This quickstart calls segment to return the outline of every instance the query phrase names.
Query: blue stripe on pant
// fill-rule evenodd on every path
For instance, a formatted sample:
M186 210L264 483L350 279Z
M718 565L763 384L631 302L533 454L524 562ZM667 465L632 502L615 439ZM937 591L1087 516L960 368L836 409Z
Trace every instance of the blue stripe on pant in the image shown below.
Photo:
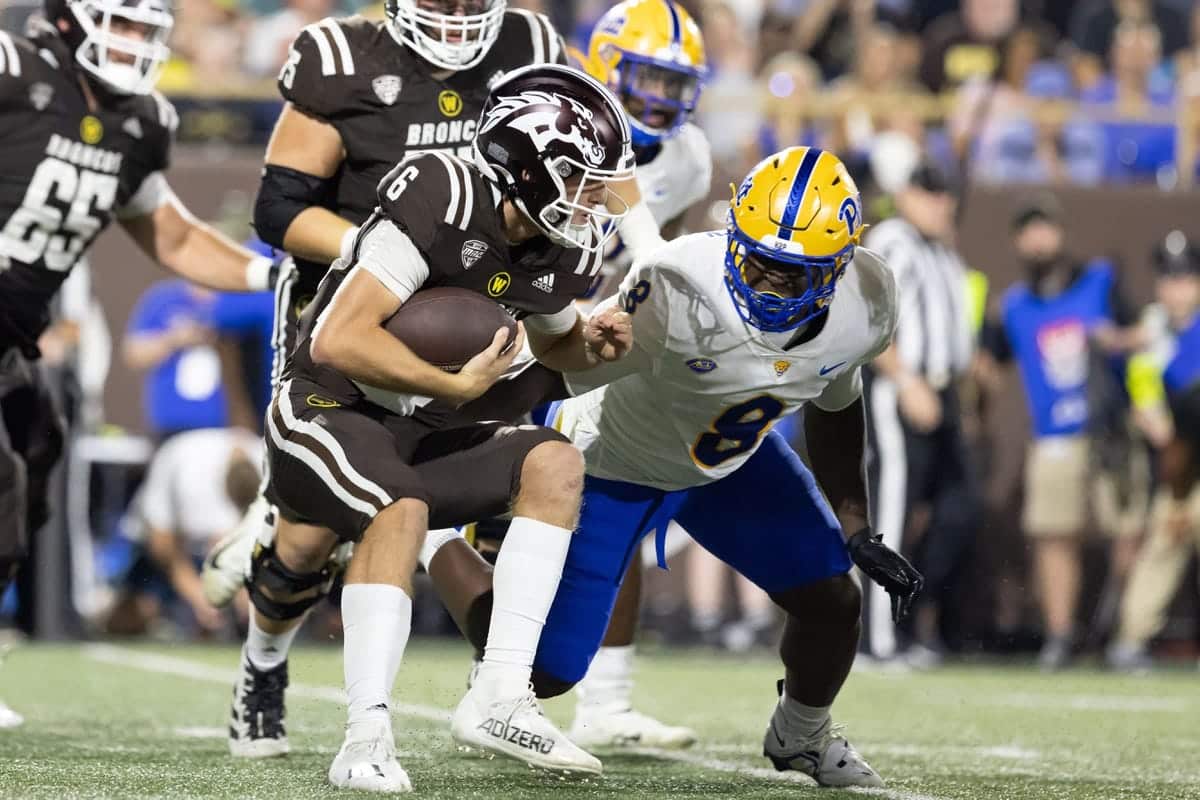
M540 641L534 669L571 684L583 677L604 636L621 580L642 536L674 519L700 544L768 592L778 592L847 573L851 567L838 524L810 473L780 434L771 431L759 449L738 471L715 483L673 492L591 477L586 480L579 528L572 540L560 586Z

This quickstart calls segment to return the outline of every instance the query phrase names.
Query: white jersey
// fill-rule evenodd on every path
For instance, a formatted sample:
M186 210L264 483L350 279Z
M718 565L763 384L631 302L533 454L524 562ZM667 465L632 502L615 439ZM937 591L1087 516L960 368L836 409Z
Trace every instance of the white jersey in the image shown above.
M724 281L725 233L716 231L680 237L633 267L617 294L601 305L620 303L633 314L634 350L623 360L566 376L574 397L564 402L555 424L585 455L588 475L674 491L715 481L735 471L752 455L773 423L811 400L824 410L841 410L861 395L861 367L888 347L896 326L896 289L894 277L878 255L860 247L838 284L825 327L812 340L785 350L792 333L765 333L742 320Z
M711 150L705 134L698 126L688 123L681 127L676 135L662 141L660 149L652 161L636 166L635 175L641 197L660 228L679 217L694 205L708 196L712 177ZM619 237L614 237L588 301L580 303L585 310L615 292L632 262L631 255Z
M226 493L226 475L235 451L240 451L254 464L259 464L263 456L263 438L247 431L231 428L211 428L191 431L175 435L158 450L151 462L146 479L141 488L137 507L141 521L150 528L173 534L183 539L187 550L203 556L214 538L229 533L243 515Z

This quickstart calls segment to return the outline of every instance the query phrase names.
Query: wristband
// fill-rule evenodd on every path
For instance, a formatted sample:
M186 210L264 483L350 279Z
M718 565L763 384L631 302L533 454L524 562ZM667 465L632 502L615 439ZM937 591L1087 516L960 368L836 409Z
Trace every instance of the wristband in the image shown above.
M340 258L348 261L353 253L353 249L359 232L359 226L352 226L346 230L341 239L340 243L339 252Z
M864 540L870 540L872 537L872 531L870 527L866 526L850 536L846 538L847 550L854 551L863 544Z
M246 264L245 277L245 283L249 291L264 291L271 288L271 274L274 264L273 260L264 256L255 256Z

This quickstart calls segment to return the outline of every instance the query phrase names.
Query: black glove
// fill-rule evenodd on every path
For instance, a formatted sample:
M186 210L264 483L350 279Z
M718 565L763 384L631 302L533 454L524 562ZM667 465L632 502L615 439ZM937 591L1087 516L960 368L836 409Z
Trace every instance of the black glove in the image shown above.
M923 586L924 578L905 557L883 544L881 534L872 534L871 528L864 528L848 538L847 543L848 552L856 566L890 595L893 621L898 622L906 616Z

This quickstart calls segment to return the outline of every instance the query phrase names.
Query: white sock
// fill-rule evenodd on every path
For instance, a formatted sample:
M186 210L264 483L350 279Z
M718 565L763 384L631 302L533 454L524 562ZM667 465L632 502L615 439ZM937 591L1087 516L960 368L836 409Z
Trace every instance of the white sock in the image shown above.
M249 616L249 623L245 647L248 660L260 670L270 670L286 662L290 648L303 622L303 617L291 629L283 633L275 634L264 631L257 622L257 613L252 607Z
M432 530L427 532L424 542L418 554L418 561L427 573L435 555L444 545L456 540L466 540L463 534L459 528L447 528L449 529Z
M494 697L511 697L527 692L533 662L543 627L557 590L573 531L524 517L514 517L499 552L493 575L493 607L487 645L475 684L484 688Z
M630 710L632 702L634 645L618 646L602 646L597 652L590 665L587 673L577 686L578 703L577 708L579 713L603 711L609 713Z
M344 633L344 674L348 700L350 724L382 716L387 719L390 696L411 630L412 601L402 588L386 584L347 584L343 590L341 603Z
M789 697L785 688L780 698L775 714L776 725L781 735L790 740L801 740L810 739L818 735L831 719L831 706L816 707L803 704Z

